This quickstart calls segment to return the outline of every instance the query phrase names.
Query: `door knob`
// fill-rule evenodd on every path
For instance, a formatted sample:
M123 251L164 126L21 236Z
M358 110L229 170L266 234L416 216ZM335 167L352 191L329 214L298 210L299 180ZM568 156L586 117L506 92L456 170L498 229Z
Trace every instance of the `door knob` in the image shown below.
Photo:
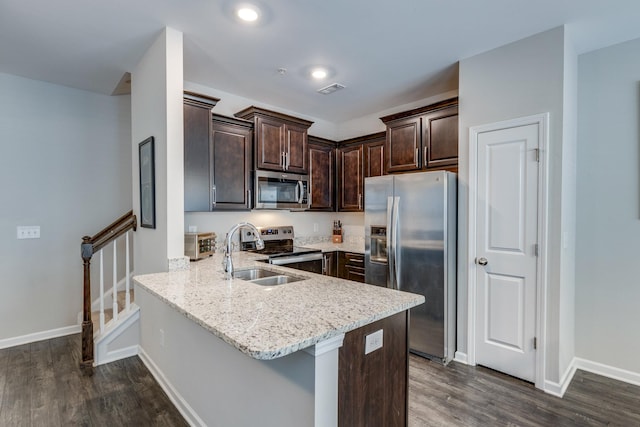
M483 258L478 258L476 259L476 263L479 265L484 266L488 264L488 260L486 258L482 257Z

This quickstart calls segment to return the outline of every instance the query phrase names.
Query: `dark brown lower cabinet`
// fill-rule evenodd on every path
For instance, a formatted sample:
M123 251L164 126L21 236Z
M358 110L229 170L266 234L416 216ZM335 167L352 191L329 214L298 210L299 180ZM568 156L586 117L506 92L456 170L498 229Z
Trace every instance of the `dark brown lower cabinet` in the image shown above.
M338 259L337 274L339 278L365 283L364 254L348 252L339 252Z
M409 317L408 310L347 333L339 353L338 425L342 427L391 427L407 425L408 374L408 325ZM365 355L365 344L366 336L381 329L383 330L383 347Z

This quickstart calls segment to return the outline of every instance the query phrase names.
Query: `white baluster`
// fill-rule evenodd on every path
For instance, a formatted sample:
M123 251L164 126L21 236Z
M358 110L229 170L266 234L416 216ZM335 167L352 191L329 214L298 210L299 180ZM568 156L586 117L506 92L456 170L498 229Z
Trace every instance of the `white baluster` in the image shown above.
M103 255L103 250L98 251L100 255L99 259L100 265L100 280L99 299L100 303L99 316L99 332L102 333L104 329L105 324L104 303L104 278Z
M112 291L113 303L113 319L115 323L118 319L118 313L117 290L117 247L115 239L113 242L113 287Z
M127 231L125 235L126 253L126 280L125 278L126 284L126 295L125 302L126 300L125 307L126 311L128 312L130 308L130 266L129 237L130 231Z

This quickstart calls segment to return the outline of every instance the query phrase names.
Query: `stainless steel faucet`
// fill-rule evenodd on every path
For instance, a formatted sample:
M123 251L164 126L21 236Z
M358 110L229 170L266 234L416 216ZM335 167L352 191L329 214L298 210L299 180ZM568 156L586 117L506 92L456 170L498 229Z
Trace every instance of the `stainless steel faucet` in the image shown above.
M224 243L224 255L223 264L225 275L224 274L225 279L231 279L233 271L233 266L231 254L232 252L231 244L234 232L242 228L249 228L254 232L257 238L256 243L256 249L260 250L264 248L264 242L261 237L260 231L252 224L247 222L242 222L232 226L230 230L227 232Z

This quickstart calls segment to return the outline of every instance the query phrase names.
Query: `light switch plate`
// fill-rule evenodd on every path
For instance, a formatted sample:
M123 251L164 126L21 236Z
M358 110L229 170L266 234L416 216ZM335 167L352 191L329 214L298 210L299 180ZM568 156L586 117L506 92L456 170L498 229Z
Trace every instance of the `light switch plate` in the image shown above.
M366 336L365 341L365 355L370 353L378 349L383 347L383 330L381 329L377 331Z
M40 226L17 226L17 239L40 239Z

